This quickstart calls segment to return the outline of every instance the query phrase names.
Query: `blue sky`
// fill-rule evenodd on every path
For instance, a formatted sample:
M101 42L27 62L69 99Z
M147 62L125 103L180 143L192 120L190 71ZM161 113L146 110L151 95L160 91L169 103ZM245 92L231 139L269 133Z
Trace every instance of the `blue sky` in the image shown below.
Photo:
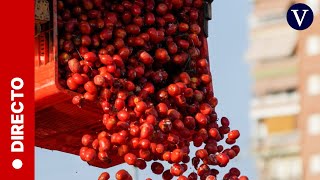
M236 1L228 0L215 0L213 9L214 19L210 24L209 28L210 28L209 46L211 46L210 53L210 59L212 63L211 70L213 73L215 96L218 98L219 102L217 111L219 116L225 116L229 118L231 122L231 128L233 127L240 130L241 134L240 140L238 141L241 148L241 153L237 160L228 166L233 165L239 168L243 174L248 175L253 180L257 179L257 176L255 167L253 154L250 148L251 137L250 133L251 125L249 117L249 104L251 96L251 86L250 71L248 63L246 61L245 56L248 46L248 38L249 32L248 21L248 17L251 10L251 5L249 0L240 0Z
M239 129L241 133L241 137L238 143L241 148L240 156L236 158L226 168L230 168L234 166L239 168L243 174L248 175L251 180L257 179L253 155L250 149L250 120L248 116L250 95L250 85L251 81L249 72L249 68L244 57L247 50L248 42L248 14L250 11L250 4L248 0L215 0L213 3L213 19L209 24L209 47L211 70L213 75L215 95L219 101L217 110L219 117L226 116L231 120L231 128ZM63 153L36 148L36 180L65 180L69 179L86 180L95 180L103 170L98 168L90 167L86 163L82 162L78 156L71 155ZM139 177L145 177L150 174L150 171L139 172ZM119 167L108 170L112 175ZM123 166L133 173L134 169ZM153 179L161 179L159 176Z

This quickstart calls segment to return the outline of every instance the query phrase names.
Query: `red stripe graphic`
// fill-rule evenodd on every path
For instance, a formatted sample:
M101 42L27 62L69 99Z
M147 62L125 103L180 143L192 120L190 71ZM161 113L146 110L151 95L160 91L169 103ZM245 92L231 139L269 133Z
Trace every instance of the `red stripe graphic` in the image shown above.
M34 179L34 65L33 61L34 23L34 1L4 1L0 7L1 29L0 68L0 135L1 139L0 156L0 179L8 179L12 180L21 179Z

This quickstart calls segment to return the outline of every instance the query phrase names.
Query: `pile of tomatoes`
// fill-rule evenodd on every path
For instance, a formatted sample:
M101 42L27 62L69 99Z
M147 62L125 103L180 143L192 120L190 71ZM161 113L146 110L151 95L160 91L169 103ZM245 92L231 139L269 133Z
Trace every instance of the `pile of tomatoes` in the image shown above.
M100 0L61 0L57 2L58 14L59 49L59 81L62 86L79 94L72 99L73 103L81 107L85 101L98 102L103 110L102 121L103 131L97 134L85 134L82 138L82 147L80 151L80 156L83 161L90 162L97 159L108 164L113 160L109 157L116 155L128 164L144 170L148 161L152 161L151 169L154 174L161 175L163 179L168 180L176 176L180 180L188 180L202 179L211 180L216 179L219 172L216 167L225 167L229 161L238 155L240 148L235 144L240 135L239 130L230 130L228 119L224 117L219 120L215 111L218 102L213 93L212 83L206 42L202 28L204 22L203 13L204 0L116 0L112 1ZM227 180L244 180L249 178L240 175L240 171L236 168L232 168L222 179ZM119 170L114 177L118 180L128 180L132 179L131 175L125 170ZM100 175L99 180L105 180L110 178L109 173L105 172ZM190 161L195 171L185 176ZM190 155L190 148L193 144L198 149L194 155ZM172 165L169 169L165 169L164 160ZM230 147L223 146L218 143L224 140Z

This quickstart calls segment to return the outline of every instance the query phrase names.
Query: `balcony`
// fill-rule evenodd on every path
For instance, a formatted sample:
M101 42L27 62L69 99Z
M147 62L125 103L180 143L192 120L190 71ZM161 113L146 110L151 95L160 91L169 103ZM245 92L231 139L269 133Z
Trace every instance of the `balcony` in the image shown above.
M285 21L277 26L272 27L268 26L267 28L263 28L258 30L251 31L249 43L249 48L245 58L251 63L258 61L271 62L275 62L282 58L286 58L291 56L295 53L295 49L297 45L298 36L297 32L293 31L288 25Z
M278 156L282 155L295 154L299 152L300 150L300 133L296 130L294 130L294 131L286 133L270 135L266 137L262 138L255 139L253 144L254 146L254 151L258 154L262 156L269 156L267 157L274 156Z
M254 98L251 102L251 111L250 115L252 119L257 120L270 117L280 116L291 115L295 115L299 113L300 111L300 106L299 101L300 97L298 93L297 92L285 93L286 92L282 93L260 97Z

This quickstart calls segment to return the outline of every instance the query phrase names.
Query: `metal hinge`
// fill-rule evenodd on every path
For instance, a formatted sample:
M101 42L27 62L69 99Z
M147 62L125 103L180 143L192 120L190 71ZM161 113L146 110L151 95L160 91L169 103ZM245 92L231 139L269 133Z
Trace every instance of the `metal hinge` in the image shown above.
M204 4L204 15L203 30L206 37L208 37L208 31L209 33L208 26L208 21L211 20L212 20L212 9L211 2L212 4L213 0L206 0Z
M214 1L212 0L208 0L205 2L204 9L205 7L204 12L205 17L207 20L211 20L212 18L212 8L211 3Z

